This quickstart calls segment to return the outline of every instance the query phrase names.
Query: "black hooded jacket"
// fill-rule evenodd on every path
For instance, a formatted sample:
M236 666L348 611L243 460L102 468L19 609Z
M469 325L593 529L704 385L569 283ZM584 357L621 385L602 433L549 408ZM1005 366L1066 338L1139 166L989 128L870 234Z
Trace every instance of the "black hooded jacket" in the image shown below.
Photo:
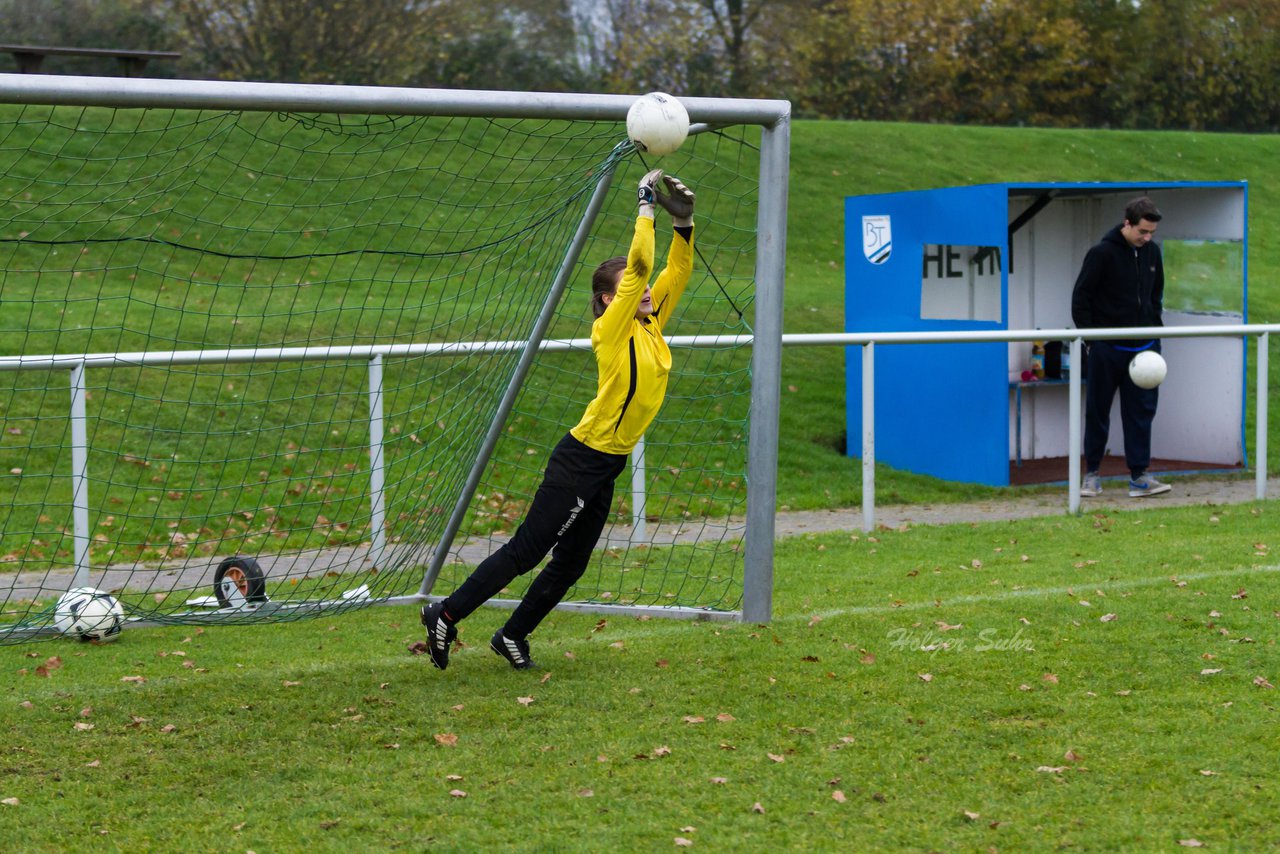
M1153 240L1137 250L1127 242L1121 232L1121 226L1115 226L1087 252L1074 288L1072 299L1072 315L1075 325L1081 329L1120 327L1162 326L1164 275L1161 249ZM1139 343L1116 340L1116 344Z

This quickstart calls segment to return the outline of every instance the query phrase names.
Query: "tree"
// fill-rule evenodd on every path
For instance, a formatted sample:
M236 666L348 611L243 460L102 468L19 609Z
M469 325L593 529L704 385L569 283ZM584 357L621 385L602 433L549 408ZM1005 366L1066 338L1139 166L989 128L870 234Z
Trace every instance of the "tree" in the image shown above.
M173 8L208 73L222 78L267 81L354 84L401 83L412 74L422 45L448 16L450 0L172 0Z
M585 88L588 82L582 70L576 25L568 0L474 0L452 7L447 29L433 30L424 43L423 62L412 78L414 85L536 91L566 91Z

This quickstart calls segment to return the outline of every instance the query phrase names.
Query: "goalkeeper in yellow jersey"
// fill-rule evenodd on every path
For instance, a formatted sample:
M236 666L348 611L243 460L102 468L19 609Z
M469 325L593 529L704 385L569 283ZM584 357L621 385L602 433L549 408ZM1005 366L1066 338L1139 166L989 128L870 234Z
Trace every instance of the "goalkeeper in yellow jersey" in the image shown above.
M592 276L592 345L598 372L598 390L583 416L553 450L527 516L511 540L485 559L461 586L443 600L421 608L432 664L445 670L458 623L518 576L535 568L550 551L552 556L504 625L493 636L489 645L516 669L534 668L527 637L583 574L609 515L615 482L626 466L627 458L663 403L672 358L662 332L687 284L692 272L694 193L678 179L654 169L640 180L637 217L628 256L608 259L599 265ZM655 251L655 212L659 206L670 214L675 232L664 268L650 287Z

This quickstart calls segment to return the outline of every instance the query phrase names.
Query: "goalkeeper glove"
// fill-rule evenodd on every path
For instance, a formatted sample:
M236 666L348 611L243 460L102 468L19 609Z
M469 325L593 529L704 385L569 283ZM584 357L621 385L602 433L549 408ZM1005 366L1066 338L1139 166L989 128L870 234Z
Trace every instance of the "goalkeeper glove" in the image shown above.
M638 214L652 219L655 215L655 205L657 198L656 186L662 175L662 169L650 171L640 181L638 191Z
M657 202L672 216L673 226L691 226L695 200L695 194L675 176L663 175L662 180L668 190L668 194L657 192Z

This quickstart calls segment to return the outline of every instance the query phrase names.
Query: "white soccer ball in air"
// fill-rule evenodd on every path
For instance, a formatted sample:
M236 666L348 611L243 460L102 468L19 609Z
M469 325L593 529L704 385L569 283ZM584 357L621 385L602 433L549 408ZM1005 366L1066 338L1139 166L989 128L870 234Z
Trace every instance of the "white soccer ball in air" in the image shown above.
M116 640L124 624L124 613L120 602L108 593L91 587L79 587L71 590L61 596L56 606L54 626L61 633L81 640L103 642Z
M660 92L652 92L638 98L629 109L626 121L628 136L641 151L657 156L669 154L677 150L686 139L689 129L689 116L684 106L673 96Z
M1145 350L1135 354L1129 365L1129 373L1131 378L1136 385L1145 389L1153 389L1160 385L1167 375L1167 364L1161 355L1153 350Z

